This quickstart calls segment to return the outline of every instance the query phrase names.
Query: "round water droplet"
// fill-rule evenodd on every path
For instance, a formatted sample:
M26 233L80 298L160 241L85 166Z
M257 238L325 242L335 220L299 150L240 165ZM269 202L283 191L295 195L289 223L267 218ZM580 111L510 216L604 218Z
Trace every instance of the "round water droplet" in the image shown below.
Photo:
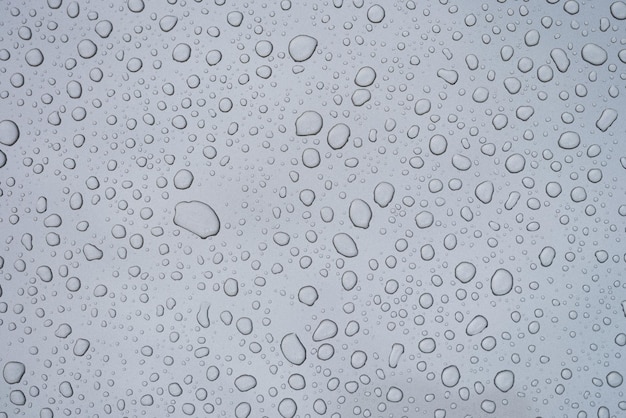
M172 52L172 57L174 61L181 63L188 61L191 55L191 48L188 44L184 43L178 43L174 48Z
M224 291L225 294L230 297L234 297L238 295L239 289L239 284L237 280L233 278L228 278L224 283L223 287Z
M319 324L313 334L313 341L317 342L332 338L336 336L338 332L338 328L337 324L333 321L328 319L323 319Z
M626 18L626 3L622 1L616 1L611 4L610 8L610 12L613 17L618 20L625 20Z
M15 144L18 140L20 136L20 131L17 125L14 121L10 120L4 120L0 122L0 144L11 146Z
M222 55L221 51L217 50L212 50L208 52L207 53L205 59L207 63L211 66L217 65L222 59Z
M85 355L88 350L90 346L90 342L87 340L82 338L78 338L75 343L74 346L73 351L74 355L79 356L79 357Z
M618 118L618 113L616 109L608 108L603 110L600 116L596 122L596 126L600 131L605 132L609 129Z
M441 376L442 383L447 387L451 388L457 385L460 380L460 373L458 367L454 365L452 365L443 369Z
M457 169L461 171L466 171L470 169L472 165L472 164L471 160L467 157L463 155L457 154L455 154L452 158L452 165Z
M349 217L354 226L357 227L366 229L369 228L370 222L372 218L372 212L370 207L368 203L360 199L356 199L351 202L349 209Z
M589 44L584 45L581 51L581 55L584 60L589 63L593 65L598 66L603 64L607 61L608 57L608 53L603 48L596 44L592 43L587 43Z
M297 118L295 123L296 131L297 136L309 136L318 134L321 130L323 126L323 121L322 117L318 112L314 111L305 111Z
M531 47L534 46L538 45L538 44L540 40L540 34L538 30L533 29L528 31L525 35L524 40L527 46Z
M575 149L580 144L581 140L579 134L572 131L568 131L561 134L558 141L559 146L564 149Z
M281 400L278 406L278 412L282 418L292 418L296 415L297 409L297 404L293 399L289 398L284 398L286 399Z
M436 344L434 340L431 338L424 338L418 343L418 347L421 352L428 354L434 352L436 348Z
M97 48L96 44L92 41L88 39L84 39L80 41L77 47L78 52L81 58L87 59L91 58L95 56L97 52Z
M302 62L308 60L312 56L315 51L317 47L318 42L316 38L306 35L298 35L291 40L288 47L288 52L292 59L296 62Z
M387 207L392 200L395 193L395 189L393 185L389 183L385 182L380 182L382 183L378 183L374 190L374 201L382 208Z
M260 40L255 46L255 51L260 57L265 58L269 56L272 53L273 49L273 44L270 42L266 40Z
M21 362L14 361L10 361L5 363L3 370L3 378L7 384L16 384L20 382L26 371L25 365Z
M371 99L371 93L369 90L365 89L358 89L356 90L355 90L351 98L353 105L358 107L362 106L366 103Z
M308 306L313 306L318 299L319 295L316 288L312 286L303 286L298 293L298 300L302 303Z
M159 21L159 26L162 31L167 32L171 31L176 25L178 22L178 18L175 16L171 15L167 15L162 17Z
M203 239L216 235L220 229L220 222L218 217L214 210L207 204L199 201L184 201L177 204L175 208L174 224L191 232Z
M174 177L174 185L177 189L182 190L188 189L192 185L194 178L193 174L189 170L185 169L180 169Z
M476 268L474 264L470 262L465 261L458 264L455 268L455 276L459 281L463 283L467 283L475 277L476 273Z
M343 287L346 291L350 291L351 290L355 287L358 282L358 277L355 272L348 270L342 275L341 282Z
M321 158L319 153L316 149L312 148L308 148L303 151L302 156L302 160L305 167L310 168L314 168L319 166L321 162Z
M351 236L345 233L339 233L334 236L332 241L335 248L338 253L343 256L350 258L358 256L358 249L355 242Z
M374 69L370 67L366 66L359 69L356 75L354 80L355 84L361 87L367 87L373 84L375 80L377 75Z
M289 362L295 365L302 365L306 359L306 350L300 340L298 336L294 333L289 333L282 338L280 346L282 354Z
M351 132L350 128L346 125L342 123L338 123L331 128L328 133L327 137L327 141L329 145L332 149L337 150L343 148L347 143L350 136Z
M127 4L128 8L131 12L138 13L142 12L143 11L145 7L144 0L128 0Z
M417 101L415 105L414 110L417 115L423 115L429 112L431 108L431 104L430 100L426 99L421 99Z
M492 293L496 296L503 296L507 294L512 290L513 286L513 277L511 273L507 270L502 268L495 271L491 278L491 289Z
M381 7L379 4L375 4L369 8L367 12L367 17L370 22L374 23L378 23L382 22L385 17L385 11L382 6Z
M459 77L458 72L454 70L440 69L437 72L437 76L439 77L448 83L448 84L453 85L457 82Z
M402 401L404 395L402 390L397 387L393 386L388 389L388 391L386 395L386 399L390 402L396 403Z
M44 56L40 49L36 48L35 48L28 51L25 56L26 63L33 67L36 67L42 64L44 60Z
M83 248L83 253L85 257L88 261L100 260L103 256L103 253L99 248L92 244L85 244Z
M435 134L437 135L432 136L429 143L429 148L432 154L436 155L440 155L446 152L448 144L446 138L439 134Z
M503 370L498 372L494 378L494 384L499 390L503 392L507 392L514 386L515 376L513 372L509 370Z
M357 350L352 353L350 361L351 366L355 369L360 369L366 365L367 359L368 358L366 353L360 350Z
M486 102L489 97L489 91L487 88L483 87L479 87L474 90L474 91L472 95L472 99L478 103L482 103Z
M545 246L541 251L539 255L539 259L542 266L545 267L549 267L552 263L556 255L556 252L554 248L550 246Z
M105 20L98 22L95 27L95 30L98 35L102 38L106 38L112 33L113 29L113 24L108 20Z
M494 191L494 184L490 181L485 181L479 184L478 184L475 190L475 195L478 199L480 201L484 204L490 203L493 197Z
M619 372L615 371L612 371L607 374L606 379L607 383L610 387L615 388L621 386L623 382L623 377Z
M227 14L227 23L234 27L239 27L242 23L244 17L242 13L238 11L234 11Z
M586 190L582 187L578 186L579 187L574 187L570 193L571 200L577 203L585 201L587 198L587 194Z
M241 392L246 392L256 387L257 381L255 377L251 375L246 374L239 376L235 379L234 383L236 388Z
M511 155L506 159L505 166L509 172L514 174L523 171L526 163L525 157L520 154L516 153Z
M488 326L488 321L484 316L480 315L476 315L468 324L466 330L466 334L469 336L473 336L479 334L485 330Z
M418 227L418 228L423 229L427 228L433 225L434 221L434 215L429 211L422 211L417 214L415 218L415 222Z

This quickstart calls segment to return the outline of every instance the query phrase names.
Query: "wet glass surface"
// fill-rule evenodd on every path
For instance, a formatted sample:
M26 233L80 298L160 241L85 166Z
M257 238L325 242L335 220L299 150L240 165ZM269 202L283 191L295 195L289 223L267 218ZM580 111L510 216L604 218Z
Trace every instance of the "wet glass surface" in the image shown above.
M545 417L608 418L625 416L626 325L626 170L626 3L620 1L531 0L367 2L363 0L301 1L159 0L97 1L0 1L0 384L0 417L386 417Z

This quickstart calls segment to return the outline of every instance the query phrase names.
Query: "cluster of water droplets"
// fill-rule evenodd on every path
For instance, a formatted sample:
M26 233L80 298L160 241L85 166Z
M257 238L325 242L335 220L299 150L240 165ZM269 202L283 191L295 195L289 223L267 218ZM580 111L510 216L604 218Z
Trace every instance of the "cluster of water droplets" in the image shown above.
M477 417L482 416L607 418L625 416L626 284L626 189L623 182L626 166L626 4L622 1L530 0L369 2L353 0L315 2L203 0L9 1L0 4L0 369L0 417L124 416L333 417Z

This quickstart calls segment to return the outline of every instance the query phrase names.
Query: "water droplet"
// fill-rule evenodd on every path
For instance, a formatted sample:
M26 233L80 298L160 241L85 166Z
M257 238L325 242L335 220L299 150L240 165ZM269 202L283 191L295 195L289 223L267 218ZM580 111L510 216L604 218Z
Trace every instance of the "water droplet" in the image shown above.
M174 48L172 52L172 59L177 62L182 63L188 61L191 56L191 48L188 44L184 43L178 43Z
M127 4L128 8L131 12L138 13L142 12L144 10L145 6L144 1L142 0L128 0Z
M488 325L488 321L484 316L480 315L476 315L468 324L466 330L466 334L469 336L473 336L481 333L486 329Z
M491 278L491 289L492 293L496 296L503 296L507 294L512 290L513 286L513 276L508 270L500 268L495 271Z
M3 378L7 384L16 384L20 382L26 371L26 367L22 362L14 361L10 361L5 364L3 370Z
M458 367L454 365L450 365L443 369L441 376L442 383L447 387L451 388L457 385L460 379L460 373Z
M216 235L220 229L220 221L216 213L208 204L198 201L182 201L175 206L174 224L189 231L203 239Z
M431 152L435 155L441 155L445 153L447 149L448 145L446 138L439 134L435 134L437 135L432 136L429 143L429 148Z
M317 342L332 338L336 336L338 332L337 324L333 321L328 319L323 319L319 324L313 334L313 341Z
M385 11L382 6L381 7L379 4L375 4L369 8L367 12L367 17L370 22L375 23L379 23L383 21L385 17Z
M327 137L327 141L330 147L335 150L338 150L344 147L347 143L350 136L351 132L350 128L346 125L342 123L338 123L331 128L328 133Z
M402 401L402 400L404 396L403 392L400 388L393 386L388 389L386 396L386 399L390 402L396 403Z
M437 76L439 77L451 85L455 85L458 80L459 76L457 71L453 70L443 69L439 69L437 72Z
M208 65L213 66L217 65L222 59L222 55L221 51L217 50L212 50L206 53L205 59Z
M357 86L362 87L368 87L373 84L375 80L377 75L374 69L368 66L366 66L359 69L355 77L354 81Z
M621 20L625 20L626 18L626 4L622 1L616 1L611 4L610 8L610 12L612 16L616 19Z
M238 376L235 380L234 383L237 389L241 392L246 392L256 387L257 381L255 377L251 375L246 374Z
M597 66L604 64L608 58L608 54L603 48L596 44L592 43L587 43L589 44L584 45L581 51L581 55L584 60L592 65Z
M475 194L479 201L480 201L484 204L488 204L492 201L494 190L494 184L490 181L485 181L479 184L478 184L475 190ZM520 168L518 166L514 168Z
M579 134L575 132L571 131L566 131L561 134L558 141L559 146L564 149L575 149L580 144L581 140Z
M293 399L289 398L284 398L286 399L281 400L278 406L278 412L282 418L293 418L296 414L298 408L296 403Z
M623 377L619 372L615 371L612 371L607 374L606 379L607 383L610 387L615 388L621 386L623 382Z
M515 380L515 376L513 372L509 370L503 370L498 372L494 378L494 385L502 392L508 392L514 385Z
M238 11L234 11L227 14L227 23L234 27L239 27L242 23L244 18L243 13L242 13Z
M565 73L568 69L571 63L566 53L563 49L557 48L551 49L550 55L555 64L557 68L560 72Z
M337 233L333 238L333 244L337 252L342 256L350 258L358 256L358 251L357 246L353 238L349 235L345 233Z
M299 290L298 294L298 298L300 302L308 306L313 306L318 299L319 295L316 288L312 286L304 286Z
M349 217L354 226L365 229L369 228L370 222L372 218L372 211L368 203L360 199L356 199L351 202L349 209Z
M89 59L95 56L97 52L97 48L96 44L92 41L88 39L84 39L79 42L77 47L78 53L80 57L85 59Z
M603 110L600 116L596 122L596 127L602 131L602 132L606 132L618 118L618 112L614 109L608 108Z
M289 43L288 50L290 57L296 62L303 62L311 58L317 47L318 43L317 39L313 37L306 35L298 35L292 39Z
M10 120L4 120L0 122L0 143L7 146L11 146L15 144L18 140L20 136L20 131L16 123Z
M98 260L102 259L103 255L103 251L99 249L99 248L92 244L85 244L83 248L83 253L87 261L91 261Z
M354 288L358 282L358 277L354 271L348 270L342 276L341 280L343 288L347 291L354 289Z
M476 268L474 264L470 262L465 261L458 264L455 268L455 276L459 281L463 283L467 283L471 281L475 277L476 273Z
M179 19L175 16L171 15L164 15L159 21L159 26L162 31L167 32L171 31L177 24Z
M32 67L36 67L40 66L43 62L44 60L44 56L40 49L38 48L33 48L26 53L25 57L26 63Z
M431 338L423 338L418 344L418 346L419 350L426 354L430 354L436 350L436 345L435 341Z
M318 134L321 130L323 126L323 120L321 115L315 111L305 111L297 118L295 123L296 129L296 134L299 136L309 136Z
M306 350L300 340L298 336L294 333L289 333L282 338L280 346L282 353L286 360L295 365L301 365L305 362L306 358Z

